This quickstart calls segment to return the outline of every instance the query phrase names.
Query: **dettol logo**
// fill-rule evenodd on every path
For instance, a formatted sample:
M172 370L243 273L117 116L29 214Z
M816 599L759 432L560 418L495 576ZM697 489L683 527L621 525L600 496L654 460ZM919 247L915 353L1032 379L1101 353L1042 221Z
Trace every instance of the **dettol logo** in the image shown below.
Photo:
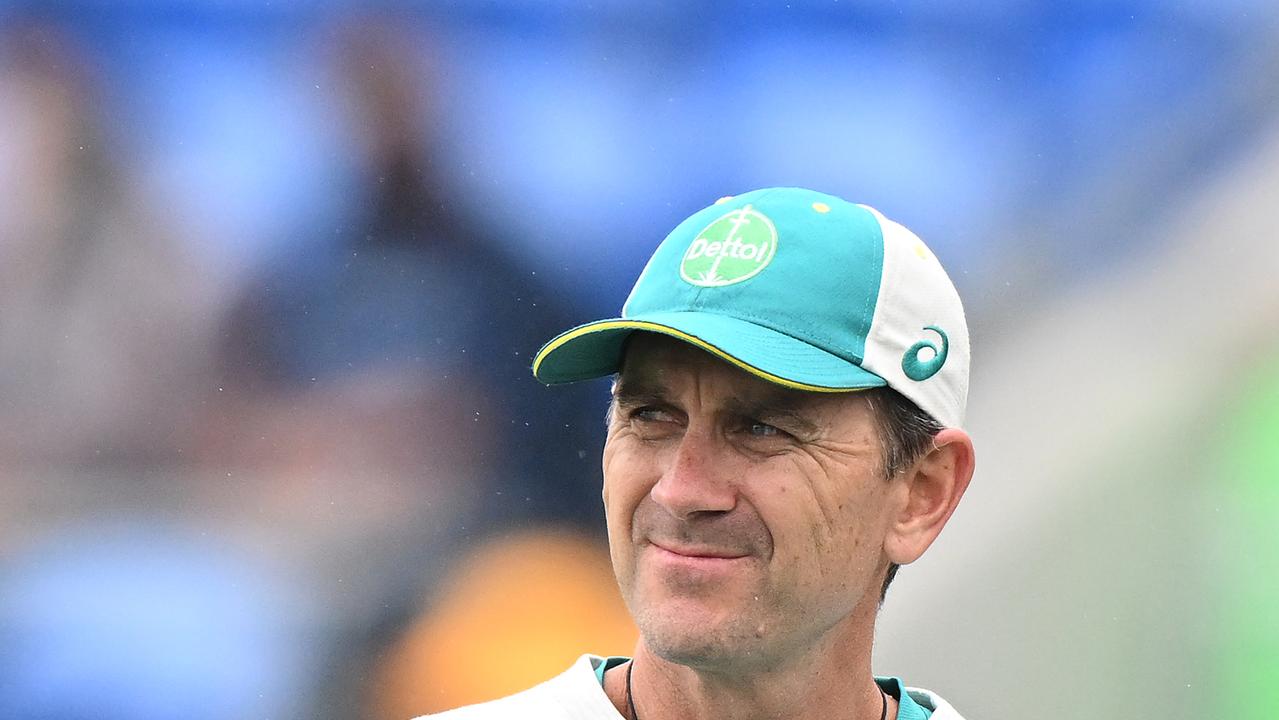
M731 211L712 222L698 234L684 255L680 268L681 277L690 284L706 287L724 286L743 281L756 275L770 263L776 251L777 237L776 229L769 218L748 206Z

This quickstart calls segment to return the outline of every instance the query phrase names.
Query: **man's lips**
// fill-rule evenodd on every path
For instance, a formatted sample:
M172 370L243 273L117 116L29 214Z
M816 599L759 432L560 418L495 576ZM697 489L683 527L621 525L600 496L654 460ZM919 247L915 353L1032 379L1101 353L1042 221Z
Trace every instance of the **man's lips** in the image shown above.
M704 547L671 543L665 543L650 541L650 544L660 552L682 558L713 560L732 560L746 557L747 553L710 547Z

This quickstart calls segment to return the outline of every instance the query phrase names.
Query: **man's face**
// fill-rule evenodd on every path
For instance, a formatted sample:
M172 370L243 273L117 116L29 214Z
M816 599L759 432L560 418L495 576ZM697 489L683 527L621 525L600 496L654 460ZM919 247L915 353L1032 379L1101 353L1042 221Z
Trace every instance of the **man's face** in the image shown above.
M618 383L603 457L604 495L613 564L623 594L649 649L670 661L707 668L746 664L767 668L870 629L887 560L883 552L892 484L882 478L881 443L872 409L857 393L811 393L783 388L757 378L694 347L660 335L637 333L630 343Z

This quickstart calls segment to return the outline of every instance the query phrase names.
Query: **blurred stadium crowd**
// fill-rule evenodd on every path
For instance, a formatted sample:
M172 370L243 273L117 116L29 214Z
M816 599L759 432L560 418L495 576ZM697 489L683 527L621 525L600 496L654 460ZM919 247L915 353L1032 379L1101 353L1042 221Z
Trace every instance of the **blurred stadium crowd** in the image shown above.
M1195 692L1152 701L1167 717L1207 717L1197 684L1236 682L1279 703L1279 266L1272 230L1262 221L1279 186L1279 11L1266 2L649 3L490 1L382 5L374 13L346 1L283 5L195 0L0 4L0 718L403 718L527 686L587 650L626 655L635 636L613 590L599 511L599 454L606 385L545 389L529 377L528 361L542 341L579 322L612 314L657 241L678 219L726 194L764 185L805 185L876 205L929 240L955 274L972 318L977 361L972 405L1069 407L1068 394L1042 377L987 370L982 357L1011 357L1049 317L1068 328L1073 318L1090 329L1041 362L1085 368L1110 314L1146 321L1120 405L1145 408L1140 383L1158 380L1160 396L1184 395L1183 364L1161 365L1159 353L1199 345L1158 303L1225 249L1253 275L1213 278L1242 317L1207 335L1234 348L1220 371L1248 378L1254 393L1218 387L1215 402L1155 405L1170 425L1209 415L1217 432L1195 446L1196 470L1173 469L1161 425L1141 414L1082 425L1161 458L1168 471L1229 478L1220 497L1184 477L1176 492L1216 511L1215 521L1188 505L1145 521L1154 527L1153 551L1178 554L1192 586L1217 586L1259 572L1270 579L1232 593L1190 589L1146 631L1177 633L1188 615L1204 625L1147 647L1115 627L1104 657L1064 652L1081 667L1074 678L1192 648L1177 665L1134 684L1155 693L1196 684ZM1028 439L1007 425L1017 418L978 410L979 484L1038 483L1037 452L1090 480L1068 492L1002 496L995 488L967 504L948 560L989 592L1001 573L969 566L1011 536L991 531L1015 511L1028 548L1073 546L1091 525L1152 507L1140 484L1114 496L1099 465L1140 476L1138 456L1091 441L1081 454L1056 438ZM998 717L1004 706L982 696L998 683L1050 683L1052 676L1004 678L1021 653L1054 652L1010 638L967 672L922 665L963 688L922 677L964 706ZM998 607L1007 626L1058 623L1075 597L1040 587L1051 600L993 603L971 589L953 607ZM886 635L905 639L914 617L953 621L956 610L907 585ZM1156 581L1128 567L1083 582L1082 595L1147 596ZM1183 229L1209 204L1242 225L1217 245L1189 241ZM1114 273L1141 278L1143 295L1099 301ZM1022 556L1004 556L1007 582L1035 588ZM1103 687L1115 708L1127 707L1121 684Z

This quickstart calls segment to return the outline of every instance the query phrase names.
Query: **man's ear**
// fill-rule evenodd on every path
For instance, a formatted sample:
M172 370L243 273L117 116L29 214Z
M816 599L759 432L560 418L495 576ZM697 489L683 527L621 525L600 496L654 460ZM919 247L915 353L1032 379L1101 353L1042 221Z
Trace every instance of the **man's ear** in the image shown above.
M957 506L973 475L975 459L971 438L962 429L946 428L934 437L932 449L892 482L903 484L893 491L896 508L888 526L885 542L885 551L892 562L903 565L918 559L937 537Z

